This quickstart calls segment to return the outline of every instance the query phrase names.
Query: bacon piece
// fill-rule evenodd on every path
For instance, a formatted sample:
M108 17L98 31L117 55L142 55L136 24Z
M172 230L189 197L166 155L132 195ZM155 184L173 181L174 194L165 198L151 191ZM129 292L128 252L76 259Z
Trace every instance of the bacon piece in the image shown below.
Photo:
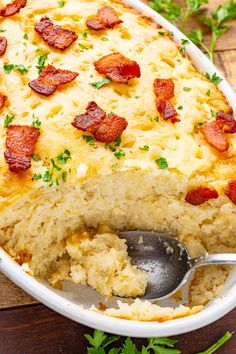
M38 78L34 80L29 83L29 87L36 92L47 97L53 94L57 89L60 85L69 83L73 81L80 74L68 70L64 70L58 69L51 65L47 65L47 67L43 69L41 73Z
M131 60L125 57L119 53L115 53L104 56L94 63L95 68L99 73L107 76L111 80L117 83L126 83L129 79L137 77L138 79L141 75L140 68L137 62Z
M69 47L71 46L71 45L78 37L75 32L67 29L62 28L61 26L55 25L53 23L48 17L43 17L37 25L35 25L35 30L43 39L48 45L59 50L63 51Z
M155 79L154 84L154 90L155 94L158 98L161 97L167 100L173 98L174 96L174 87L175 89L174 83L172 79L163 79L157 78L159 79Z
M106 6L98 10L97 15L97 20L105 26L105 28L113 28L114 26L119 24L123 22L118 16L116 12L113 8L109 6Z
M97 141L109 143L117 140L126 128L128 124L125 118L112 114L108 115L93 101L88 104L86 109L86 113L82 114L76 116L71 124L76 128L80 130L89 132L93 134Z
M6 96L1 93L0 94L0 110L4 107L5 103L6 99L7 101L7 96Z
M102 7L104 8L99 9L97 13L96 18L91 19L86 22L88 28L94 30L102 30L108 28L112 28L117 25L123 22L118 16L116 12L113 8L109 6Z
M232 180L230 181L229 181L225 191L225 193L234 204L236 204L236 180Z
M97 126L105 119L106 115L106 114L94 101L90 101L86 109L86 113L84 114L77 115L72 123L73 126L78 129L83 131L87 131L92 133L96 131Z
M222 130L223 132L228 133L232 133L230 134L236 133L236 121L231 114L228 114L223 111L219 111L216 116L216 120L219 126Z
M202 132L208 144L220 152L224 152L228 150L229 146L229 144L225 135L218 122L216 121L211 121L213 122L206 123L202 128Z
M27 0L16 0L8 4L4 7L0 9L0 16L7 17L13 16L14 15L20 11L20 10L26 6Z
M193 205L200 205L211 199L215 199L218 197L218 193L214 188L210 188L203 186L198 186L187 193L185 200L189 203Z
M168 120L170 119L172 123L175 123L180 121L178 118L178 114L174 107L172 103L161 97L156 100L157 109L164 120Z
M2 56L5 52L7 48L7 39L4 37L0 37L0 56Z
M40 134L40 130L32 126L22 125L10 125L7 129L6 145L7 149L4 154L6 163L9 163L9 168L11 172L19 173L28 169L31 167L31 157L33 156L36 143Z
M106 117L98 127L98 128L94 133L94 137L95 137L97 141L104 142L108 143L116 141L121 135L128 125L128 123L125 118L121 117L118 116L114 114L111 114L107 116Z

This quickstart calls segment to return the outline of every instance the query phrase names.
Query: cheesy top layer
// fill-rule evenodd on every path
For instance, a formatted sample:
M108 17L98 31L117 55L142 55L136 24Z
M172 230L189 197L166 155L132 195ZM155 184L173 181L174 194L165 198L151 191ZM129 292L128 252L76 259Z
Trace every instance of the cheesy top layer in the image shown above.
M221 110L229 113L230 109L223 94L203 75L197 72L188 57L182 55L180 49L166 30L160 28L145 16L117 1L91 1L65 0L65 5L60 8L58 0L28 0L25 8L12 17L2 19L1 27L8 42L7 52L0 59L0 91L8 96L8 103L1 112L0 147L0 193L2 206L10 204L33 189L54 185L83 182L94 175L107 175L126 170L142 170L146 173L165 174L166 170L161 169L156 160L163 158L168 162L168 173L175 173L187 176L191 180L200 175L215 186L222 187L234 174L236 137L229 134L230 148L227 153L219 154L207 144L200 130L201 124L213 119L214 112ZM11 124L40 124L41 134L37 143L32 168L24 173L18 174L11 173L4 159L6 132L4 120L15 115ZM87 105L92 99L107 113L112 112L127 119L128 127L116 144L104 144L86 137L90 135L72 127L71 123L76 115L84 112ZM128 84L109 83L98 89L90 84L102 81L104 77L96 72L93 63L103 56L117 51L131 59L137 61L141 69L141 79L131 79ZM45 58L45 64L52 64L56 67L78 72L79 76L71 83L60 87L53 96L47 98L37 94L28 87L29 82L38 77L38 66ZM34 26L44 16L48 16L54 23L75 31L79 37L66 52L60 52L48 46L34 30ZM180 122L175 124L163 120L157 112L153 84L155 78L172 78L175 84L175 97L171 100L179 114ZM86 20L96 13L99 8L108 4L116 10L123 23L114 28L95 32L87 29ZM22 73L15 68L8 70L9 64L24 65L28 72ZM66 151L67 154L61 164L57 157ZM54 169L52 160L60 167ZM4 0L3 5L10 1Z

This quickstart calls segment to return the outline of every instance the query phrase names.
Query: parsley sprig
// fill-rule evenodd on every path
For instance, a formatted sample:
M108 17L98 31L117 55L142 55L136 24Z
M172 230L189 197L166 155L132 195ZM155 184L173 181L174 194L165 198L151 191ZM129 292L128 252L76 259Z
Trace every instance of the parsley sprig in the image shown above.
M182 10L177 0L151 0L149 3L151 7L169 20L174 23L178 22L182 31L186 32L186 25L188 21L192 16L199 15L199 20L206 25L210 29L211 33L211 42L209 48L204 40L204 35L202 29L198 28L190 31L190 33L186 33L191 40L193 42L198 46L204 49L212 62L214 58L214 52L217 40L222 35L227 32L229 28L228 22L236 18L236 4L234 0L226 0L226 2L221 4L214 10L208 15L203 15L201 10L203 5L208 3L208 0L184 0L186 7ZM182 51L185 51L185 47Z
M85 333L85 337L91 346L87 350L87 354L181 354L180 350L176 348L176 340L164 337L162 338L151 338L147 340L147 345L142 346L141 350L138 349L136 345L130 337L126 338L122 346L117 347L117 343L121 338L117 336L110 336L99 330L95 330L92 336ZM196 354L213 354L227 342L232 337L232 333L227 331L217 342L204 351Z

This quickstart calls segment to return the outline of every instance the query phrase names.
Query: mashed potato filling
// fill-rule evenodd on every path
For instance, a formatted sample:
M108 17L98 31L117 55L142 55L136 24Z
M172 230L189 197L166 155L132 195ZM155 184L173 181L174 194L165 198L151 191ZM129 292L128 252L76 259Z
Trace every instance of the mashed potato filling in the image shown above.
M118 1L67 0L64 7L59 7L58 0L27 0L27 6L14 16L2 20L1 27L8 42L7 52L0 59L0 92L8 96L7 103L1 112L2 122L10 117L14 124L39 125L40 136L36 145L32 168L18 175L10 172L4 158L6 131L2 124L0 131L0 245L26 270L39 279L47 279L51 285L58 287L63 280L69 280L77 284L88 284L105 296L116 295L131 297L144 294L147 283L147 274L131 265L125 242L117 237L117 230L150 230L164 232L179 238L186 245L193 258L208 252L236 252L236 207L224 193L228 181L236 177L236 134L228 134L229 150L221 155L207 144L201 131L201 126L214 118L212 114L219 111L230 112L230 108L224 96L212 82L196 70L187 55L182 55L180 49L166 30L160 28L144 15ZM161 308L148 302L137 301L133 304L119 304L119 309L105 309L107 315L139 320L155 320L159 321L195 313L220 292L229 273L229 267L205 267L197 271L190 287L188 305L198 308L181 307L176 309ZM74 128L71 124L75 116L83 112L90 100L95 101L106 113L112 112L126 119L129 125L117 142L109 144L98 142L89 134ZM104 56L116 52L138 62L141 70L141 77L130 80L127 84L108 83L98 89L97 84L105 78L94 69L94 62ZM50 97L39 96L29 88L28 83L38 77L38 66L43 64L80 73L74 81L61 87ZM33 29L43 16L49 16L53 23L77 32L78 38L65 52L60 52L47 45ZM171 78L175 86L175 95L170 101L178 113L179 122L175 124L164 120L157 111L153 83L156 78ZM97 13L98 9L105 5L113 6L123 23L113 28L94 33L86 28L86 21ZM198 206L187 203L184 198L189 190L200 185L216 189L220 196ZM15 69L22 64L26 69L21 72ZM11 72L6 70L9 64L13 64ZM164 167L159 164L160 159L165 162ZM100 229L101 225L106 225L109 229Z

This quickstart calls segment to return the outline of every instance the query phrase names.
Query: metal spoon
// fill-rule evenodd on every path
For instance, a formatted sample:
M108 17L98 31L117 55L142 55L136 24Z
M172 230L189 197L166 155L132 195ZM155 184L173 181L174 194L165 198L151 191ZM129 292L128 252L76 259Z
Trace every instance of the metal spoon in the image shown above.
M145 295L141 298L154 301L169 297L182 287L187 281L192 271L198 267L207 265L220 264L236 264L236 254L206 254L197 258L191 258L185 246L176 238L155 232L137 231L127 231L119 233L119 236L127 240L128 252L133 264L137 265L137 267L148 272L148 284Z

